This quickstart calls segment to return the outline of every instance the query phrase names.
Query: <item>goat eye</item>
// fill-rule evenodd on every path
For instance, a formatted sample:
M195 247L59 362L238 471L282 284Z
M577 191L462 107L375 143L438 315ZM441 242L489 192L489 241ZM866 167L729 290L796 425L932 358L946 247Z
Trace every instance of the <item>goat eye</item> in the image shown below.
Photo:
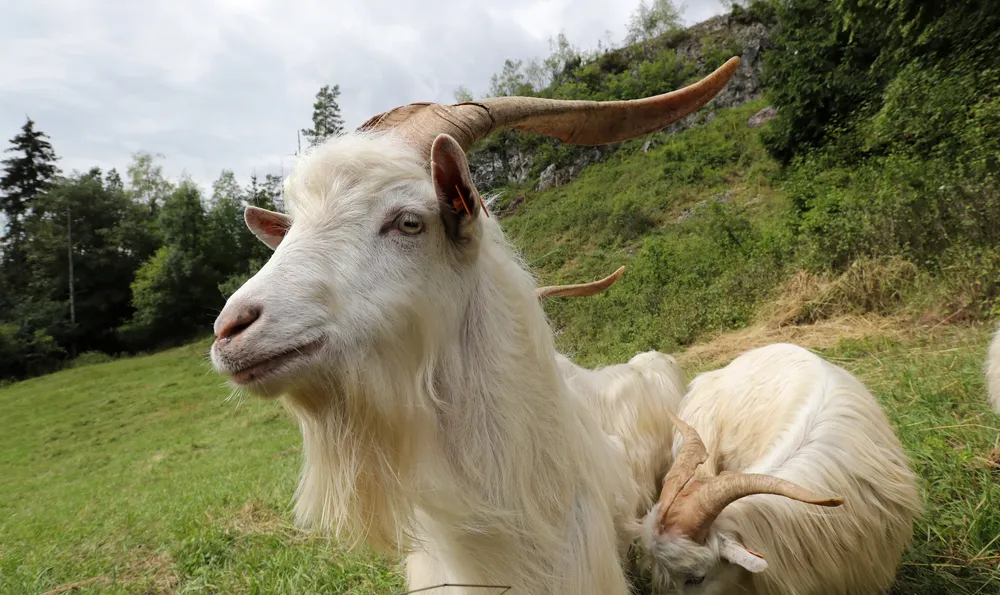
M685 582L689 585L696 585L700 584L704 581L705 577L703 576L688 575Z
M421 233L424 229L424 224L420 217L412 213L404 213L396 219L395 226L402 233L410 235L415 235Z

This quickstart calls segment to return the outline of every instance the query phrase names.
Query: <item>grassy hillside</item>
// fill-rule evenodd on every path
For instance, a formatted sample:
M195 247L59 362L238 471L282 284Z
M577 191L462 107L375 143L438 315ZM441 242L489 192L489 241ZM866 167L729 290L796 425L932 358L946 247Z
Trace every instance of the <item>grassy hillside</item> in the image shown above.
M300 464L300 437L296 425L276 403L233 402L206 360L209 343L203 342L151 356L78 368L16 384L0 391L0 569L0 593L39 594L59 586L77 584L77 593L394 593L402 589L391 562L360 554L343 554L329 540L306 538L291 530L288 510Z
M561 344L586 363L624 359L643 349L675 350L713 332L749 325L763 300L768 299L785 276L791 248L781 223L785 200L772 180L777 165L766 156L758 140L759 130L748 128L745 121L765 104L756 102L720 112L710 124L673 136L658 137L660 144L643 152L640 141L625 146L605 162L588 167L574 183L539 193L529 191L514 215L504 221L505 228L546 283L573 282L601 277L625 263L629 267L621 279L605 293L587 300L553 301L547 308L562 331Z

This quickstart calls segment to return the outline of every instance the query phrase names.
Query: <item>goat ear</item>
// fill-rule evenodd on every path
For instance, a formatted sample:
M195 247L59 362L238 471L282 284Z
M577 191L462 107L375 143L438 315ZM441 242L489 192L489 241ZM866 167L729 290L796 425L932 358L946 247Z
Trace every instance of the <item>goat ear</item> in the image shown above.
M723 558L732 563L738 565L752 573L759 573L766 569L768 565L763 556L748 549L734 540L725 536L721 536L720 554Z
M284 214L249 205L245 210L244 217L246 224L256 237L273 250L277 248L291 225L291 218Z
M447 233L453 240L462 241L469 239L481 207L485 212L485 207L478 192L473 184L465 152L454 138L446 134L440 134L434 140L431 152L431 166L432 178L440 209L442 219Z

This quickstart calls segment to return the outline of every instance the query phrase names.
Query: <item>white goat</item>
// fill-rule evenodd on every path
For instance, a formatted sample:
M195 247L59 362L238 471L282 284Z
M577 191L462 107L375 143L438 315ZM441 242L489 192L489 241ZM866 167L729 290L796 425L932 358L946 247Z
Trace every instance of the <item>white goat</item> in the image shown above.
M1000 414L1000 328L994 334L989 346L987 357L985 364L985 373L987 389L987 394L992 408L996 413Z
M675 461L664 482L660 499L645 520L641 548L644 567L651 572L655 593L731 593L821 595L864 595L884 592L891 585L912 530L912 521L922 510L921 496L901 445L878 403L856 377L798 346L775 344L746 352L724 368L697 376L691 383L675 422L684 439L675 443ZM809 490L838 496L819 497Z
M358 131L333 139L304 154L285 186L289 216L250 207L245 214L248 226L276 252L263 268L231 296L215 324L212 363L237 387L262 396L279 396L301 422L305 463L295 502L298 521L389 551L408 551L407 578L410 590L445 583L510 585L514 594L623 595L627 589L621 555L629 546L625 525L634 519L638 494L627 464L584 400L566 384L557 361L552 334L536 295L536 283L505 239L497 220L480 214L481 197L472 182L465 153L476 140L503 126L533 131L579 145L618 142L662 128L703 106L722 89L740 62L735 57L703 80L673 93L630 102L585 102L506 97L454 105L410 104L367 121Z

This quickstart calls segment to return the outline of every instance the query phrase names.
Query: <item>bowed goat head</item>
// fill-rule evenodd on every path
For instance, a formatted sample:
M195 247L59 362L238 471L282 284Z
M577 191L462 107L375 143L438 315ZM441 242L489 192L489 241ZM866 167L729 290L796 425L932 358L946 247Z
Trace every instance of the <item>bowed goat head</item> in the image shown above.
M645 519L646 553L653 558L645 563L653 569L654 584L666 593L697 593L701 595L715 595L725 593L737 583L741 568L752 573L762 572L768 567L763 555L748 549L732 537L713 530L713 522L728 505L742 498L757 494L778 495L805 503L827 507L840 507L845 501L838 497L821 497L794 483L769 475L724 471L716 475L696 476L699 468L708 458L707 449L696 431L672 412L666 411L683 438L683 443L675 461L664 478L659 500Z

